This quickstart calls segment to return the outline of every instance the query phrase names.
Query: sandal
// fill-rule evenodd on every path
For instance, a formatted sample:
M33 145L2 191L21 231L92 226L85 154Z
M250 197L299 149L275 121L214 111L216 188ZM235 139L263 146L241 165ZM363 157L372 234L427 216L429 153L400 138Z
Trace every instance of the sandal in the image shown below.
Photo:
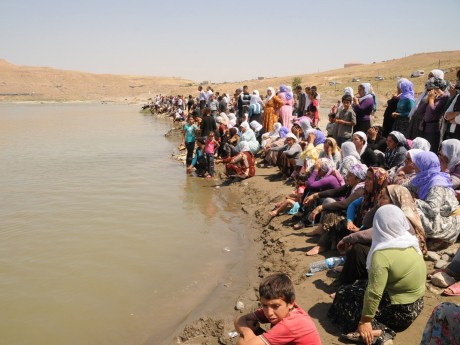
M341 334L339 338L346 340L347 340L358 343L363 343L359 332L350 332L352 333L342 334Z
M448 287L443 291L443 295L452 296L460 296L460 282L456 282Z

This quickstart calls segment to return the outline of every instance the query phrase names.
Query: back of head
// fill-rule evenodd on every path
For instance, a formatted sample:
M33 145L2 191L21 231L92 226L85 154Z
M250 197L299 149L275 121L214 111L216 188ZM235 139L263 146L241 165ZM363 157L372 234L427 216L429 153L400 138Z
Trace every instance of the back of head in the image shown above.
M276 273L271 275L264 278L260 284L259 288L259 292L260 298L263 298L267 300L281 299L288 303L293 303L295 300L295 294L294 287L291 280L286 274L280 273Z

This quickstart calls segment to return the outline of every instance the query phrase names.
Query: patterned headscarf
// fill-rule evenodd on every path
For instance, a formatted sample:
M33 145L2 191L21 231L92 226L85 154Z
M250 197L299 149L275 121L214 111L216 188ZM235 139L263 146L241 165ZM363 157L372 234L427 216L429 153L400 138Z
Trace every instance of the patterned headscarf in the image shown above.
M393 131L388 135L391 135L394 140L397 144L398 148L399 146L403 146L407 149L410 149L409 145L408 145L406 137L401 133L397 131Z
M427 248L425 238L425 232L419 215L417 211L415 202L409 190L403 186L397 185L389 185L385 188L387 188L388 193L393 204L399 207L403 212L406 217L412 225L415 231L415 235L419 241L420 247L423 254L426 254Z
M439 89L443 91L447 88L447 82L443 79L432 77L433 78L429 78L425 85L425 88L428 90L435 89Z
M351 166L348 170L348 172L352 173L354 175L359 179L362 181L364 181L366 177L366 175L368 168L365 164L358 163Z
M320 158L319 160L318 158L319 169L326 173L325 176L327 176L331 174L335 168L335 164L334 163L331 159L327 158Z
M293 98L292 92L289 92L289 90L287 86L283 84L280 87L279 91L286 94L285 95L286 100L289 100Z
M373 188L371 192L369 192L365 189L360 211L361 217L364 217L365 213L366 213L373 207L377 204L378 196L382 190L388 184L388 180L389 176L387 171L385 169L377 167L371 167L366 171L371 173L373 177Z
M438 157L432 152L424 152L426 151L413 155L413 161L419 171L410 183L417 191L418 197L423 200L425 200L431 188L435 186L440 186L452 188L452 183L449 174L441 172L440 163Z
M456 166L460 164L460 140L454 139L449 139L442 142L441 149L442 154L448 158L448 167L450 173L454 172Z

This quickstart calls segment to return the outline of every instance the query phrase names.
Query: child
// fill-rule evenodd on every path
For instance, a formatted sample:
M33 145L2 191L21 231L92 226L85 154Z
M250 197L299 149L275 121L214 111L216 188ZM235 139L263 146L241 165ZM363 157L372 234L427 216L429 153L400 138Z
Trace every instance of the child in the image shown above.
M333 137L334 131L335 125L336 127L335 120L336 115L335 113L331 113L327 115L329 116L328 117L329 121L327 125L326 126L327 137Z
M209 179L210 178L214 177L214 160L215 150L220 146L218 142L218 141L215 140L214 136L215 136L213 131L209 132L209 133L205 143L204 150L206 158L207 166L207 172L204 176Z
M296 177L296 189L290 194L286 197L284 201L279 203L275 204L275 209L269 213L273 217L278 215L286 209L288 208L291 209L290 214L294 214L298 211L301 198L302 198L305 188L305 175L303 174ZM296 206L297 203L297 208Z
M194 123L194 119L193 116L189 115L187 119L187 123L184 125L183 130L183 134L182 143L186 148L187 152L186 159L186 163L187 167L191 164L193 156L193 154L195 146L195 139L196 141L195 133L199 130L198 126Z
M352 99L352 95L345 94L342 98L343 109L339 112L337 116L335 121L336 125L334 136L336 139L338 146L341 147L342 143L351 139L353 131L353 128L356 124L356 115L351 107Z
M199 139L195 142L197 142L198 146L195 152L195 155L192 160L190 164L187 168L187 173L192 173L195 169L197 176L203 176L206 172L206 158L204 154L204 148L205 142L203 139Z
M240 338L236 344L243 345L290 344L321 345L319 334L313 322L305 311L295 304L295 293L293 285L290 279L286 274L278 273L266 277L262 281L259 287L260 303L263 307L258 309L254 312L240 317L235 320L235 330L240 333ZM258 323L271 323L271 329L264 333Z

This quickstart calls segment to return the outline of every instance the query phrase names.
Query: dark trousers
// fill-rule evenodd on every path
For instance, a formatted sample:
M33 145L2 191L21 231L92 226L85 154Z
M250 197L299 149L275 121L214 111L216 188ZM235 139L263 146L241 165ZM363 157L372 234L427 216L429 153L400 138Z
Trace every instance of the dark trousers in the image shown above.
M191 142L185 142L185 146L187 151L186 160L186 164L188 167L191 163L193 158L193 154L195 145L195 141Z
M206 153L207 169L209 175L214 176L215 173L214 168L214 153Z

